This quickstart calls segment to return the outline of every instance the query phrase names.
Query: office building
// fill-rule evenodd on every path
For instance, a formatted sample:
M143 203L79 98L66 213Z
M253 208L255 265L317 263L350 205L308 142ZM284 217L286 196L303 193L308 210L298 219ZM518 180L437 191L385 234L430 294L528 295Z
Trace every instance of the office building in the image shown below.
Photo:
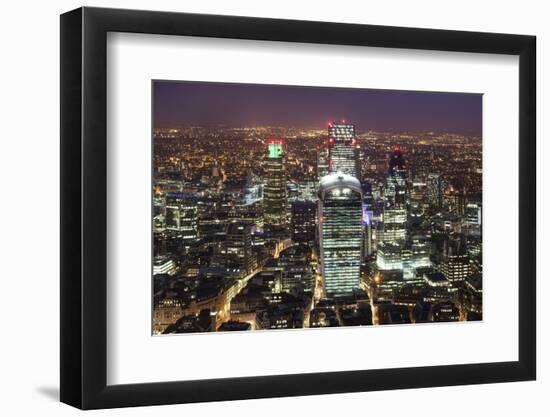
M287 182L284 167L284 158L282 141L278 140L273 140L268 143L266 159L264 161L264 176L265 184L263 192L264 210L264 223L267 228L277 228L282 227L287 223L286 204L287 204L286 191Z
M395 207L402 207L406 204L407 194L407 172L404 158L400 147L394 147L389 159L385 193L386 199L388 204Z
M360 177L360 167L358 155L358 150L355 146L355 125L351 124L341 124L331 123L328 128L329 144L329 167L331 173L341 172L352 176L358 178Z
M403 271L403 262L402 253L403 249L401 245L393 242L382 242L377 245L377 250L376 263L378 270L383 271Z
M317 174L318 178L321 178L329 174L329 148L328 146L326 147L322 147L322 148L318 150L317 159Z
M443 180L440 174L430 173L427 178L427 196L428 202L431 208L437 210L441 209L443 205L444 185Z
M442 262L439 266L440 270L449 281L456 286L464 282L470 274L470 265L465 236L459 234L455 234L445 242L444 254L444 258Z
M177 193L166 193L166 213L165 224L166 230L173 233L182 241L184 246L187 248L193 243L197 241L198 235L198 219L197 200L195 196L189 194Z
M363 255L364 257L372 255L374 250L373 243L373 230L372 226L373 212L368 210L368 206L363 205L363 234L364 238L363 251Z
M263 199L263 185L260 179L251 173L250 169L247 174L247 178L244 193L244 205L250 205L255 204Z
M466 223L471 225L480 226L481 226L481 205L478 203L468 203L465 208L465 210L464 214L466 219Z
M317 212L317 204L312 201L295 200L291 205L291 216L292 238L293 242L306 243L313 243L315 240L316 220Z
M389 242L393 244L403 245L407 236L407 174L404 157L399 147L395 147L390 155L388 166L388 170L385 193L386 199L383 212L382 219L384 226L383 232L379 239L383 242Z
M389 242L403 245L407 236L407 212L405 208L397 208L385 207L383 213L383 219L384 229L380 240L383 242Z
M156 256L153 261L153 275L163 274L174 275L176 272L176 266L173 260L166 256Z
M412 258L412 264L415 269L422 268L426 268L431 266L430 256L431 246L430 242L426 239L421 238L417 237L413 237L411 246Z
M322 178L320 183L319 208L320 219L319 224L319 232L321 252L321 263L325 290L328 296L350 293L359 286L360 271L362 255L363 226L362 221L362 195L360 183L355 177L342 173L334 173Z
M462 217L465 213L466 198L463 190L451 189L446 197L450 211L455 214Z
M226 238L222 250L222 254L226 260L226 266L236 266L241 270L241 274L245 275L251 272L255 267L255 263L254 255L252 251L251 235L252 227L250 224L242 223L232 223L227 227Z

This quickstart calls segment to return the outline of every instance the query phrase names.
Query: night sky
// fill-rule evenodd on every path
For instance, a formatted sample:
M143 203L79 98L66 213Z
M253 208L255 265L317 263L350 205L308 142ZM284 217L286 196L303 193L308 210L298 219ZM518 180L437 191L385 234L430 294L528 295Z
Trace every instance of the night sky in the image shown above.
M400 131L427 130L474 134L481 135L482 123L482 94L443 93L383 90L306 87L267 85L168 81L153 81L153 92L155 127L171 127L188 125L213 127L220 126L234 127L267 125L274 126L323 129L328 122L345 120L356 125L358 130L389 130Z

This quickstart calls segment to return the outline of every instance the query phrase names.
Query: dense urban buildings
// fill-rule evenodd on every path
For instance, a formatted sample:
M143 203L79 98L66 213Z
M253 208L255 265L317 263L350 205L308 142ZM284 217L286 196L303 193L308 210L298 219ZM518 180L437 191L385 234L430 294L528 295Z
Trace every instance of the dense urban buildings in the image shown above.
M374 129L356 119L320 123L312 129L289 124L207 125L174 123L168 126L155 120L153 174L153 334L309 328L482 320L482 147L480 133L453 132L445 129Z

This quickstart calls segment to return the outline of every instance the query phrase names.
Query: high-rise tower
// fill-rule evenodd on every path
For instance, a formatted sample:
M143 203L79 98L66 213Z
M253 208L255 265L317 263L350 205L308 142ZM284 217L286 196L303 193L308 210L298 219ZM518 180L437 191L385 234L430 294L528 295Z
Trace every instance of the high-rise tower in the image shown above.
M356 177L339 172L325 176L321 179L319 197L319 230L322 272L324 280L325 289L328 296L347 294L359 287L360 271L362 254L363 228L362 197L361 186Z
M317 206L316 202L308 200L297 200L291 203L291 220L292 238L294 242L307 243L311 243L315 241L315 232L316 224Z
M170 235L182 243L186 251L198 238L198 211L197 200L194 195L179 193L166 193L166 228Z
M360 168L358 154L358 149L354 146L355 136L355 125L351 124L334 124L330 123L328 128L329 142L329 165L331 173L341 172L359 178L360 176Z
M399 147L395 147L390 155L388 166L388 174L386 179L385 198L386 199L382 216L383 224L383 230L380 234L379 241L377 247L377 265L380 270L404 270L404 264L403 255L407 237L407 174L404 157Z
M444 186L442 178L440 174L430 173L427 178L427 197L431 208L437 209L441 209L443 205L443 200Z
M389 159L388 168L388 173L386 181L386 190L385 194L388 203L394 206L400 206L406 204L407 192L407 172L404 158L400 147L394 147Z
M395 146L389 160L385 194L386 198L386 203L384 207L383 216L384 229L381 242L395 244L402 246L407 238L406 234L407 212L406 208L407 190L407 172L405 166L405 162L400 148Z
M243 276L249 273L254 269L255 263L251 245L251 231L252 227L250 224L242 223L232 223L228 225L226 232L226 239L223 248L223 253L228 265L232 262L241 269Z
M466 241L464 235L454 234L445 242L444 253L444 258L442 262L439 266L439 269L450 282L454 285L459 285L465 281L470 272L470 265Z
M285 225L287 221L286 206L286 177L284 167L283 158L284 158L282 141L278 140L273 140L268 143L266 159L264 161L264 176L265 180L264 193L264 223L266 227L270 227L277 228Z
M329 171L329 150L328 145L327 147L323 147L318 150L317 153L317 175L318 179L322 178L323 176L328 175Z

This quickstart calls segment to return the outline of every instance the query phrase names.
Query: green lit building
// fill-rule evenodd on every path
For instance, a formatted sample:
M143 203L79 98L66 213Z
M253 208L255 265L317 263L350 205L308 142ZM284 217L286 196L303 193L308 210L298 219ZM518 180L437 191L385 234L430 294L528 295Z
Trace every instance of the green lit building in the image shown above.
M286 176L284 168L284 157L282 140L273 140L268 143L267 154L264 163L264 179L265 181L263 198L264 206L264 225L268 228L278 228L286 225L287 221L286 204L287 206L286 189Z

